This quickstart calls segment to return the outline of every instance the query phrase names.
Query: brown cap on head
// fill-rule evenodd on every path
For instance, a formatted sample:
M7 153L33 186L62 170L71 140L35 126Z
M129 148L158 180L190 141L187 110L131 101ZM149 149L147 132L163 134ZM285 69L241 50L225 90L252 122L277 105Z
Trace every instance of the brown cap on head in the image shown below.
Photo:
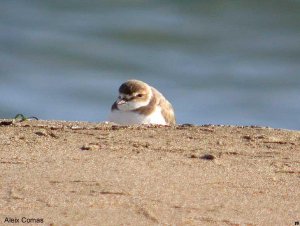
M129 94L129 95L134 93L143 92L150 90L150 87L145 83L141 81L137 80L128 80L128 81L122 84L119 89L119 92L125 94Z

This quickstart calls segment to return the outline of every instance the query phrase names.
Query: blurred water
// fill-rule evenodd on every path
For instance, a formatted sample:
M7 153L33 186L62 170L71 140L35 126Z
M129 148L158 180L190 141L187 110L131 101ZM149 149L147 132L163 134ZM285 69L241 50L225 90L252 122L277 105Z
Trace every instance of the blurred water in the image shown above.
M259 125L300 130L300 1L296 0L258 1L191 1L163 1L113 0L102 1L94 0L87 1L73 0L37 0L33 1L1 0L0 8L0 118L12 118L18 113L37 116L42 119L104 121L117 94L118 86L127 79L134 78L148 82L159 89L173 103L179 123L253 125Z

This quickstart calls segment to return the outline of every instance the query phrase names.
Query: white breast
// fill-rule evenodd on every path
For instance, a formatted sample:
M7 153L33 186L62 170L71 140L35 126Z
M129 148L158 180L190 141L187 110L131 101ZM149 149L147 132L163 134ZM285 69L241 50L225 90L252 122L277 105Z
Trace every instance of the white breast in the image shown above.
M130 111L125 111L115 110L111 112L109 117L109 121L124 125L137 124L157 124L166 125L166 121L161 113L161 108L157 106L155 111L149 115L145 115Z

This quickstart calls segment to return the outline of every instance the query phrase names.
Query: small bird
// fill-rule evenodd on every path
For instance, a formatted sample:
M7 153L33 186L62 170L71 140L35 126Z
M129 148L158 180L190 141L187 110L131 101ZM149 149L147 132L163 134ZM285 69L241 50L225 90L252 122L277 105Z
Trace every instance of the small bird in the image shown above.
M127 125L136 124L152 124L169 125L173 125L176 123L174 111L172 106L166 98L157 90L144 82L137 80L128 80L119 87L119 95L116 101L113 103L109 117L109 121L119 124Z

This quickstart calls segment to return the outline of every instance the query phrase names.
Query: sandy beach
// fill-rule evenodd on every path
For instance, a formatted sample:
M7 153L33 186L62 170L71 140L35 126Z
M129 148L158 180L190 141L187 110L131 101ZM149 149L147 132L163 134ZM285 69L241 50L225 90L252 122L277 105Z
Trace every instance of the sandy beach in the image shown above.
M300 220L300 132L268 128L207 125L203 126L181 125L172 127L160 126L134 126L130 127L99 123L47 121L35 121L13 122L9 120L0 120L0 225L50 225L54 226L69 225L226 225L234 226L241 225L293 225Z

